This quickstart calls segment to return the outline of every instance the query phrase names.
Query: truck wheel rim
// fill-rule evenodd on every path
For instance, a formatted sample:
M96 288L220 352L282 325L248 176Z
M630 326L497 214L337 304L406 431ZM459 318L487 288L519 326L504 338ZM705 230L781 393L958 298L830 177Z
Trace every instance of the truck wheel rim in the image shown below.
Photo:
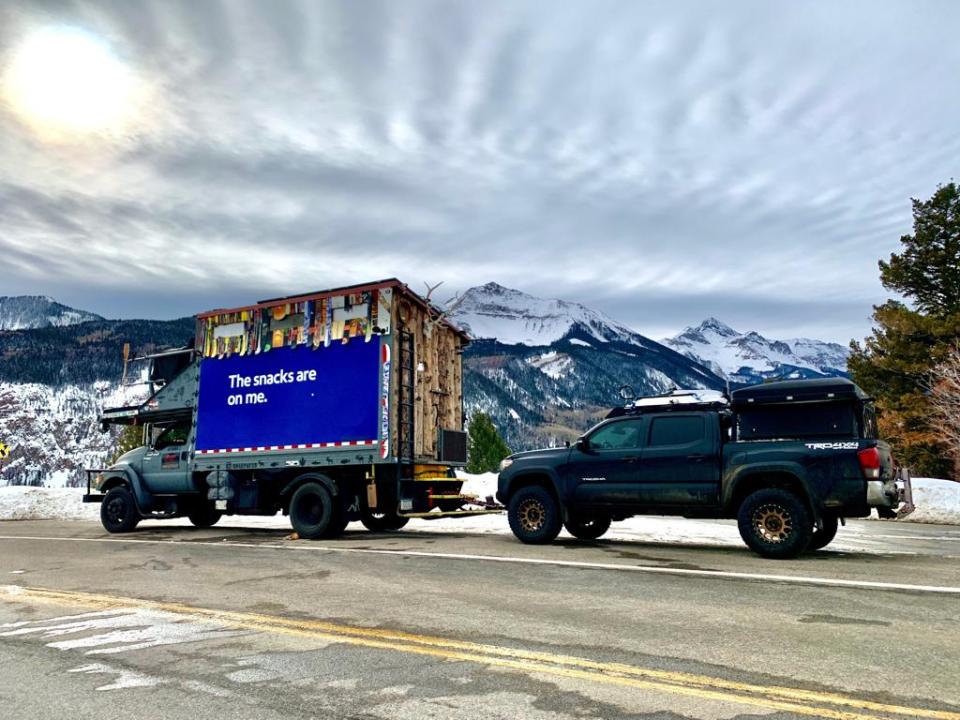
M753 513L753 522L756 532L765 542L777 544L784 542L793 531L793 522L790 513L780 505L763 505Z
M541 529L545 521L546 513L546 509L540 501L533 499L529 499L520 504L518 513L521 525L526 532L535 532Z
M106 511L106 515L111 522L118 523L122 520L125 513L125 504L123 500L119 498L114 498L107 504Z

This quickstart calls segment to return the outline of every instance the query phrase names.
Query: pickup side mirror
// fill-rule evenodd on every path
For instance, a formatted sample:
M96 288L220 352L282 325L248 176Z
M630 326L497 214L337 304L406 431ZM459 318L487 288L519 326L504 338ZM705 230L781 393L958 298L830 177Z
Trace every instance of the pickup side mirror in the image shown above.
M582 436L577 439L576 444L576 448L580 451L585 453L590 451L590 441L586 436Z

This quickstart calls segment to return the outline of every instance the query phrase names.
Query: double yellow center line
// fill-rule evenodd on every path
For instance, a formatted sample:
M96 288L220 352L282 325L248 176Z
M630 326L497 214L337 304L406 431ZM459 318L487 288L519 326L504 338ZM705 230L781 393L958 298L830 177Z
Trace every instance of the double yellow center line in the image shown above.
M840 694L780 686L743 683L715 677L616 663L601 662L579 657L540 652L391 630L350 626L317 620L289 618L253 613L222 610L108 595L13 586L0 587L0 597L9 601L43 603L102 610L123 610L144 609L169 613L188 619L212 621L233 628L348 644L555 676L715 701L751 706L837 720L878 720L891 717L928 718L936 720L960 720L960 713L880 703Z

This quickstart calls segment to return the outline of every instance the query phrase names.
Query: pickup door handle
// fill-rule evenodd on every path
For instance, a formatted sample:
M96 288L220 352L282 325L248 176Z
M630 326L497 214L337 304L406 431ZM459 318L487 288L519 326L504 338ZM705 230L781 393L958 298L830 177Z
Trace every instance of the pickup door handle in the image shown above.
M705 454L691 454L687 456L687 459L693 462L702 462L710 458L712 456Z

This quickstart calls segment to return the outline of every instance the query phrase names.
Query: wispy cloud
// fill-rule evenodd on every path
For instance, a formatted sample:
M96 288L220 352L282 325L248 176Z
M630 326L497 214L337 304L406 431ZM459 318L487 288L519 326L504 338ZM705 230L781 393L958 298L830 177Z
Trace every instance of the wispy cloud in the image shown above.
M883 298L875 265L910 227L909 196L923 196L955 173L960 150L960 94L949 81L960 68L959 7L953 2L771 4L635 3L305 2L13 3L0 12L0 76L19 44L39 28L69 25L100 39L134 72L148 99L136 125L116 134L44 139L8 104L0 104L0 250L6 263L0 293L43 292L103 314L172 316L235 301L395 274L411 282L446 280L451 291L493 279L531 292L585 301L655 337L714 313L740 327L787 335L804 333L842 340L865 333L871 303Z

